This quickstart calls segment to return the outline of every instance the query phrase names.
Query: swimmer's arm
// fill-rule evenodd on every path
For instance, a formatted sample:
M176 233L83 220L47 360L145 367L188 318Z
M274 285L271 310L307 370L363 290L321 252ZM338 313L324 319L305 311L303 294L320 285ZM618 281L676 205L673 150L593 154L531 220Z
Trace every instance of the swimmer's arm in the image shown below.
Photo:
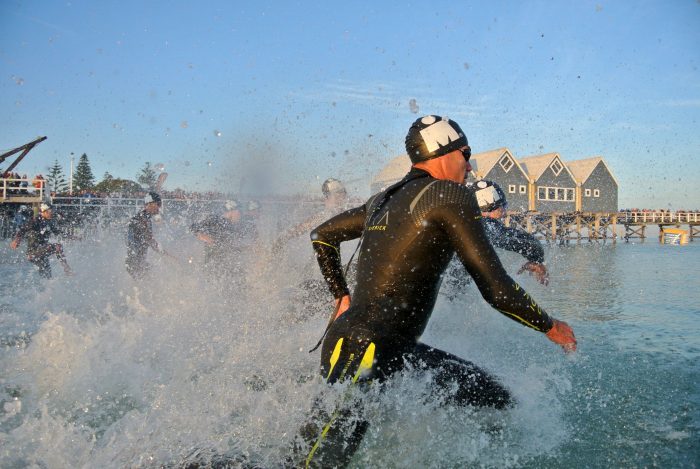
M504 315L522 324L541 332L547 333L553 326L552 320L520 286L507 274L487 237L480 219L480 213L475 200L468 200L457 204L445 205L434 210L432 214L435 222L439 224L451 240L458 257L474 280L482 295L489 304Z
M11 249L16 249L20 244L22 240L30 229L30 225L33 225L33 220L29 220L23 224L17 231L14 236L10 244Z
M486 232L489 239L495 247L500 248L517 253L525 257L528 261L541 264L544 263L544 249L538 240L532 235L522 230L511 227L507 227L499 221L491 221L483 220L486 225Z
M311 233L311 239L316 255L319 266L332 294L337 299L349 294L346 280L343 274L342 263L340 253L340 246L342 242L358 238L362 235L366 213L366 209L364 205L339 214L318 226Z

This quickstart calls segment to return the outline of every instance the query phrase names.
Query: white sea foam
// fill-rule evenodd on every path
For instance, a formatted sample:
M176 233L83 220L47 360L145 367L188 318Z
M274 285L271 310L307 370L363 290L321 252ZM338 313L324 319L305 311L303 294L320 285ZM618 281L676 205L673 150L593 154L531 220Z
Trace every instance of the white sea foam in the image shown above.
M124 247L121 234L102 231L95 240L67 243L67 255L77 274L67 279L58 268L52 281L39 281L28 263L2 264L5 277L21 287L15 299L7 294L0 326L4 338L24 331L29 339L5 346L0 357L0 467L152 467L220 454L244 455L268 468L280 462L318 393L325 390L323 404L329 409L340 391L327 391L317 376L319 353L307 354L325 328L327 304L299 304L295 284L318 274L293 267L308 264L308 258L272 259L256 256L245 279L215 279L201 264L201 246L183 227L160 224L156 233L164 247L181 259L195 259L192 264L149 255L153 268L149 280L136 284L123 268ZM405 467L506 466L518 467L557 453L581 436L583 424L569 415L580 412L592 426L611 409L605 403L620 404L620 398L605 388L605 378L586 355L587 339L583 336L581 363L570 362L544 337L505 318L478 299L478 291L471 285L464 300L453 302L441 297L423 341L468 359L497 376L512 392L518 405L505 411L444 406L426 399L426 376L407 373L396 377L382 394L372 390L356 398L372 423L353 465ZM688 427L675 426L664 433L665 441L687 442ZM593 376L583 391L571 374L573 366ZM539 287L529 278L518 279L535 293ZM578 310L557 311L575 322ZM304 319L298 313L312 310L325 311ZM2 283L8 293L13 283ZM549 265L556 272L556 258Z

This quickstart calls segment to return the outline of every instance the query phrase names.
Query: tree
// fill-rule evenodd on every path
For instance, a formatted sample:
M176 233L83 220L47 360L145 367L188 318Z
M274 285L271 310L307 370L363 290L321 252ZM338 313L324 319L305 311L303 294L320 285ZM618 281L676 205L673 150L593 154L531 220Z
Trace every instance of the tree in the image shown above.
M94 189L99 192L108 193L121 193L124 195L129 195L135 193L141 192L142 190L141 186L137 183L128 179L114 178L106 172L105 178L97 184L95 185Z
M49 168L46 180L49 191L59 193L64 192L67 188L67 183L61 166L57 160L55 160L54 164Z
M84 190L93 188L94 184L94 178L88 159L87 155L83 153L79 160L74 177L74 185L77 190Z
M150 162L146 162L144 166L141 171L137 177L137 181L146 189L152 189L155 187L157 180L156 173Z

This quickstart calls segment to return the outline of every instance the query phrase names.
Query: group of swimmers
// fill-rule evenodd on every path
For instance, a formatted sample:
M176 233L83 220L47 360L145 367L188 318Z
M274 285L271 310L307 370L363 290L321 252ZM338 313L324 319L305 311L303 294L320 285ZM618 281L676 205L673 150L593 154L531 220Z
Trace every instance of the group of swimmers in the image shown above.
M465 134L454 120L429 114L413 122L404 141L413 166L402 180L368 199L366 203L337 214L340 204L328 205L321 216L310 219L278 237L277 248L292 237L308 230L322 275L335 301L322 340L320 374L329 385L346 381L360 389L378 385L408 367L429 372L433 389L446 405L485 406L502 409L516 404L510 392L492 375L475 364L419 340L429 321L444 279L458 289L470 278L488 303L501 314L544 335L568 353L576 351L576 340L571 326L548 315L523 288L506 273L493 246L517 252L528 260L517 273L529 271L545 286L549 280L542 247L532 235L503 225L507 198L498 185L487 180L465 185L471 151ZM332 414L314 407L307 422L302 426L282 467L344 467L349 463L369 425L361 410L351 406L341 398ZM129 221L127 241L127 270L135 277L143 276L147 248L164 253L153 237L151 218L160 210L161 200L157 193L148 193L143 210ZM229 205L219 218L209 218L190 228L208 247L205 260L213 262L221 257L220 244L230 242L229 234L243 230L237 205ZM29 259L46 272L49 256L55 254L70 272L59 245L46 243L51 231L43 204L39 216L13 239L13 249L26 233L39 233L28 250ZM340 255L341 243L359 238L354 291L350 291ZM327 180L323 192L345 200L345 190L339 180Z

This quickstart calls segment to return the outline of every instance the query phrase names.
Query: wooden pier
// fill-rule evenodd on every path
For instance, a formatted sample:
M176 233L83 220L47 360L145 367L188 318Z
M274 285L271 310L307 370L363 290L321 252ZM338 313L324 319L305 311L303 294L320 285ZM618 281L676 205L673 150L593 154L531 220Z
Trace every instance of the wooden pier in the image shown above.
M700 212L640 211L630 212L625 211L613 213L546 213L529 212L524 214L510 213L506 216L505 225L518 227L546 241L564 243L572 241L609 241L616 242L618 237L627 242L631 239L646 240L646 227L656 225L659 229L659 240L663 239L663 227L672 226L678 228L687 227L690 242L700 235Z

